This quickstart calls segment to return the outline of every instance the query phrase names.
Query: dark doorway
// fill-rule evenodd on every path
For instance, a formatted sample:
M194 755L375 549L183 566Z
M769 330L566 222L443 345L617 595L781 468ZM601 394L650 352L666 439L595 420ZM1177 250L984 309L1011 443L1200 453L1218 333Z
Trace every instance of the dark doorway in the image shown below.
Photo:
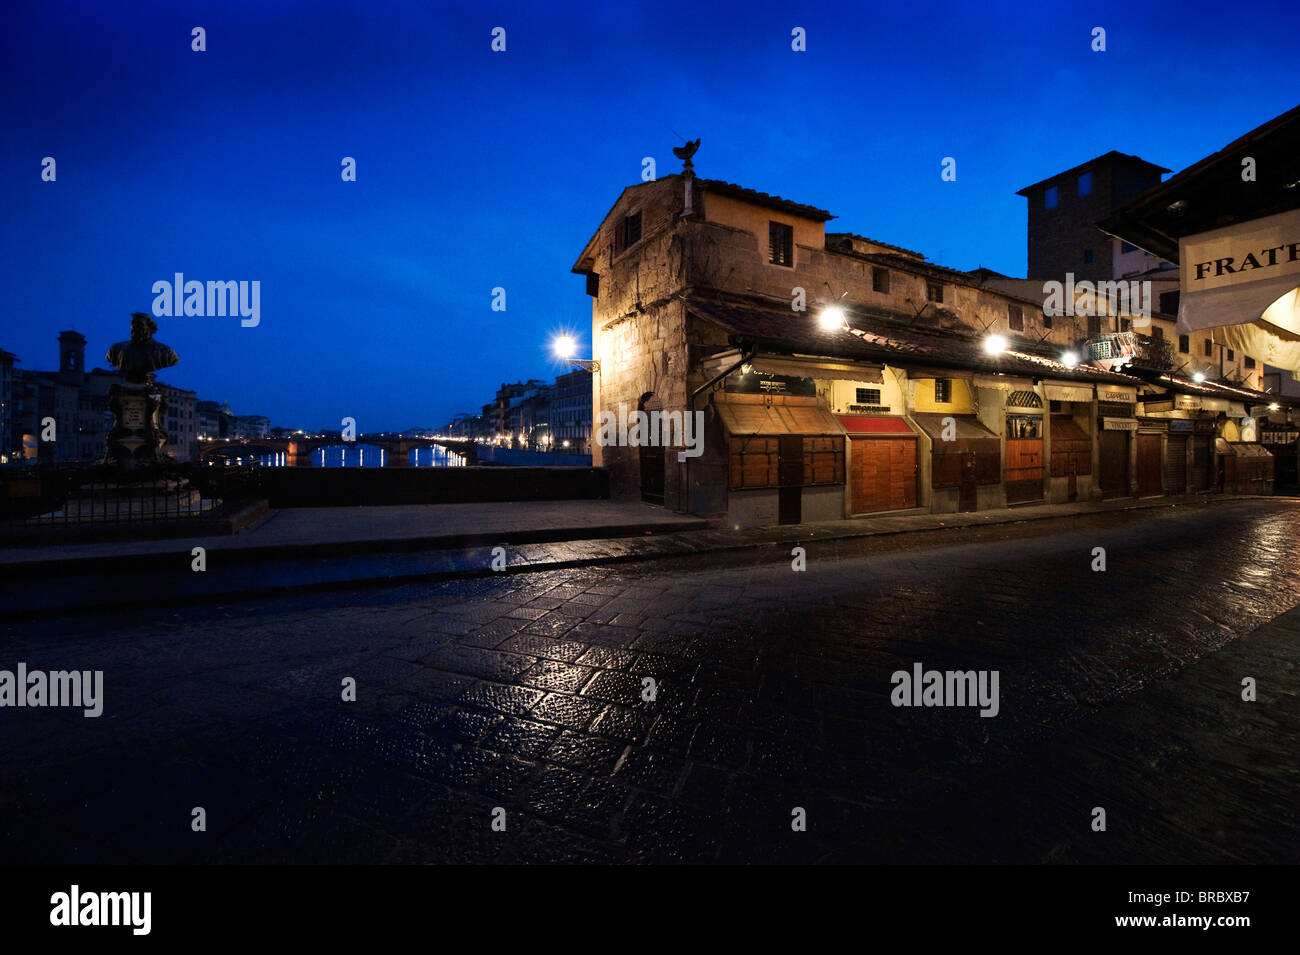
M973 451L966 451L961 453L961 466L959 490L959 512L974 512L977 508L977 487L976 456Z
M1100 487L1103 498L1113 498L1129 495L1129 432L1118 430L1103 430L1099 437L1099 467Z
M663 505L665 492L665 449L660 445L649 446L644 440L638 450L641 488L641 500L647 503ZM638 405L639 410L648 413L661 410L661 401L651 393L643 396ZM650 435L642 435L644 439L648 439Z
M1166 491L1170 494L1181 494L1187 491L1187 439L1185 435L1170 434L1167 439L1166 458L1164 472Z
M1137 437L1137 450L1136 471L1138 496L1144 497L1162 495L1161 434L1139 433Z
M801 522L801 500L804 471L803 438L799 435L782 435L779 439L779 524L797 524Z

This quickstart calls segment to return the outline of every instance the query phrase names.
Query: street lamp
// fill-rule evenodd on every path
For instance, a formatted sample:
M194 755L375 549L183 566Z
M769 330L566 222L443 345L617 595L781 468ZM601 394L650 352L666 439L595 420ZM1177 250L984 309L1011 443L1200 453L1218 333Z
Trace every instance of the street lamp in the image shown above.
M552 348L557 357L564 361L571 367L576 367L598 374L600 370L600 361L595 359L582 359L573 357L577 349L577 343L571 335L561 334L552 341Z
M1193 381L1197 383L1201 383L1205 381L1206 375L1202 372L1198 371L1193 374Z
M1079 364L1080 356L1075 351L1066 351L1062 356L1062 363L1068 368L1074 368Z
M831 331L847 329L847 322L844 310L835 304L822 309L818 317L819 328L824 331Z
M1008 342L1004 336L997 334L987 336L983 343L983 348L986 353L992 356L999 355L1006 351Z

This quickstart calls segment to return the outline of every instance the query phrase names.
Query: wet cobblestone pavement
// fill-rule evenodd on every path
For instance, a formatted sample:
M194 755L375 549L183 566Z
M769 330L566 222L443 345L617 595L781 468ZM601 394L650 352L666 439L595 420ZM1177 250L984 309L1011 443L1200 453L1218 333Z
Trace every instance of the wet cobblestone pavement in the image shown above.
M549 862L1080 861L1155 862L1298 861L1297 818L1297 624L1241 638L1300 604L1300 505L1257 500L1229 506L1133 512L927 534L808 543L806 572L769 550L354 591L4 627L0 668L104 670L104 715L88 720L79 710L5 709L0 723L0 862ZM984 719L974 707L893 707L891 674L918 664L937 670L998 670L1000 712ZM1259 702L1240 701L1243 676L1259 680ZM1092 832L1090 811L1107 807L1108 831ZM207 832L191 832L192 808L206 810ZM1106 572L1093 572L1093 548L1106 548ZM342 701L342 680L356 679L356 702ZM795 808L806 814L806 831L792 831Z

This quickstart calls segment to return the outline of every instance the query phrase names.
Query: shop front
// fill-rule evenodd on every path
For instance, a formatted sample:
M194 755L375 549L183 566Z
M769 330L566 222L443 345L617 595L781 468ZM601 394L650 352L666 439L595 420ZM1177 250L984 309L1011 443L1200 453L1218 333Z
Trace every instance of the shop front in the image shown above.
M788 524L842 519L845 476L844 432L829 411L813 396L729 394L716 396L715 406L726 435L728 462L728 517L738 525Z
M1005 408L1005 474L1006 500L1008 505L1041 502L1044 497L1044 446L1043 405L1041 397L1032 390L1019 390L1008 393Z
M1193 422L1186 418L1174 418L1169 420L1165 464L1165 483L1166 493L1173 495L1186 493L1188 489L1188 466L1190 451L1190 440L1193 429Z
M1190 440L1191 445L1190 462L1190 483L1189 492L1194 493L1204 493L1217 489L1215 451L1216 427L1213 419L1201 417L1193 420L1193 430Z
M1133 451L1138 425L1135 415L1137 388L1099 385L1097 391L1098 402L1097 406L1099 479L1099 488L1103 500L1129 496L1133 493Z
M1063 382L1043 382L1043 391L1048 403L1048 426L1047 441L1050 452L1048 500L1053 503L1070 502L1088 498L1092 485L1092 467L1093 449L1092 428L1094 395L1092 386Z
M1164 478L1163 457L1168 425L1168 421L1152 418L1139 418L1135 441L1135 475L1136 493L1138 497L1160 496L1164 494Z
M849 512L851 516L917 507L918 475L918 435L902 416L838 415L837 419L848 435L849 481Z
M1285 413L1271 415L1259 423L1259 444L1271 453L1274 464L1274 490L1278 493L1295 493L1300 491L1300 482L1297 471L1298 451L1300 447L1300 425L1290 420Z
M1001 438L989 430L972 414L944 414L929 412L914 412L912 418L920 430L928 461L929 483L931 490L931 511L937 513L966 512L1002 506Z

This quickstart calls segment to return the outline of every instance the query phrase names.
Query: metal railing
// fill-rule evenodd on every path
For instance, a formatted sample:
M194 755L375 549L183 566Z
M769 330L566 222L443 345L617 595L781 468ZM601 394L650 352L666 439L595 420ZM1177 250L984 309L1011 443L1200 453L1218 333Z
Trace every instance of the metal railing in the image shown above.
M257 496L257 476L241 469L209 469L174 465L162 470L139 475L123 474L109 468L90 466L24 467L0 469L0 537L14 540L66 528L101 529L107 534L162 525L178 525L226 518Z

